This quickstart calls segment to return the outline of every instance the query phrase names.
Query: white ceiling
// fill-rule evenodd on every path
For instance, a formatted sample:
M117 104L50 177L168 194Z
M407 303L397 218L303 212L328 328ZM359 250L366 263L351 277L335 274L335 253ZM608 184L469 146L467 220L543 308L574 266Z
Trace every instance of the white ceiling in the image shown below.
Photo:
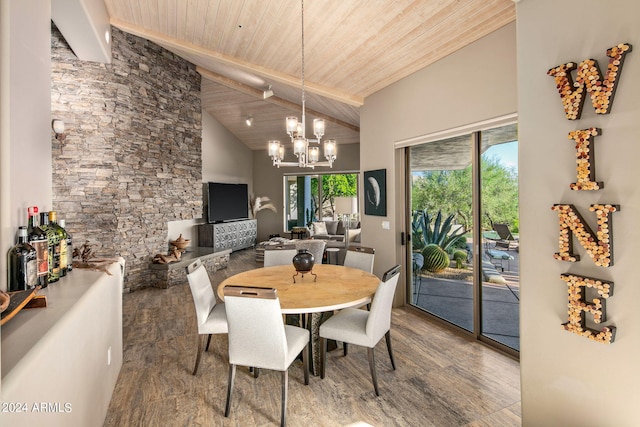
M251 149L266 149L266 141L270 139L288 140L284 127L284 118L290 115L301 116L301 0L104 0L111 24L125 31L151 40L197 65L202 77L202 107ZM316 117L324 117L326 122L325 138L337 139L339 144L359 142L359 109L366 97L440 59L515 20L515 7L512 0L306 0L304 4L305 76L307 123ZM261 93L271 85L275 96L264 100ZM244 122L250 114L255 120L250 129Z

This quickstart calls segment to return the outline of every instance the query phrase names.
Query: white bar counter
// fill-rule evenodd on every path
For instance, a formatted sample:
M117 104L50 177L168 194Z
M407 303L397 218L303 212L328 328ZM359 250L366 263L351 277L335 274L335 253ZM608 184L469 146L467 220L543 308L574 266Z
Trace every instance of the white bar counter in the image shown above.
M109 273L86 269L75 269L65 277L37 293L47 296L47 308L24 309L0 328L1 339L0 426L102 426L122 363L122 296L124 269L124 258L118 261L106 266Z

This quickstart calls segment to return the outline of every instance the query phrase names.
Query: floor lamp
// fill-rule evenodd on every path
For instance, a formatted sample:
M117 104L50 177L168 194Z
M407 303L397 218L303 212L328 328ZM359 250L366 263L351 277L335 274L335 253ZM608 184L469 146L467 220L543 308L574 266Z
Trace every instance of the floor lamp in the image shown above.
M341 214L345 223L345 248L348 248L349 242L349 233L351 216L356 213L357 213L358 209L357 197L335 197L335 207L336 213Z

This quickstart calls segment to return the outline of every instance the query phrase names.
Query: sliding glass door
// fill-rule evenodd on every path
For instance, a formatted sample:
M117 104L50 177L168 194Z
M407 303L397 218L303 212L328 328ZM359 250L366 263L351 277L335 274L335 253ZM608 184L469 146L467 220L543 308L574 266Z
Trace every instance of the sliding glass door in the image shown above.
M411 255L408 259L408 302L432 316L469 332L477 337L515 351L519 350L518 206L517 163L517 126L514 124L447 139L427 142L407 148L409 201L408 205L411 216L408 220L411 230Z
M412 304L438 317L469 331L473 331L473 278L474 266L471 262L472 240L472 141L470 135L432 142L410 148L412 233Z

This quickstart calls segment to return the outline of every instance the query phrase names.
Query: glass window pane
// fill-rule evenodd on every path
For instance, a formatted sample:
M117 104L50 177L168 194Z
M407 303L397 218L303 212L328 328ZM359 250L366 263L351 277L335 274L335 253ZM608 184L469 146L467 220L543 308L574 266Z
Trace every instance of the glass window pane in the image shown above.
M473 267L471 263L472 221L472 140L470 135L427 143L410 148L412 228L412 278L410 288L412 304L432 314L469 331L473 331Z

